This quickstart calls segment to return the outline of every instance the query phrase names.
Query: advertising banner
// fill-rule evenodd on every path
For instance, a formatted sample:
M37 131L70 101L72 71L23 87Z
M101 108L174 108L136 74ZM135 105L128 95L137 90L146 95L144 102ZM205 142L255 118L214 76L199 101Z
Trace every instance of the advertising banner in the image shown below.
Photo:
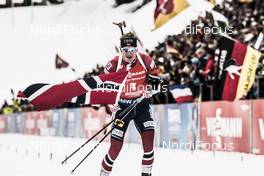
M78 127L80 122L80 109L74 108L70 109L64 109L66 116L65 134L65 136L72 137L80 137L80 132Z
M38 112L33 112L33 115L36 121L37 134L39 135L43 135L45 136L49 135L49 132L51 111L40 111Z
M172 104L164 105L163 114L160 118L163 118L161 119L160 138L161 145L163 148L178 149L184 150L188 149L191 149L193 145L193 137L195 130L196 126L195 128L194 108L194 104L192 103L188 103L186 104L182 104L178 105Z
M50 128L54 130L54 135L57 136L64 136L65 129L64 127L66 123L66 121L65 114L63 109L53 109L50 118Z
M187 103L189 104L184 104L176 105L178 104L159 105L155 105L151 106L152 111L152 115L155 123L155 146L159 147L171 149L180 149L184 150L187 149L191 149L193 145L195 137L193 136L197 136L197 112L194 103ZM129 129L129 142L141 144L141 138L133 123L130 123Z
M104 107L100 107L99 109L95 109L91 107L87 107L89 108L82 108L81 111L81 136L85 138L90 138L96 133L104 127L107 123L111 121L111 118L109 114L107 114ZM106 131L111 129L111 124L109 127L100 134L95 137L95 140L100 140L103 136L103 135L107 133L108 132ZM109 136L108 138L104 141L109 141Z
M236 152L243 152L247 153L250 152L250 118L250 113L251 109L250 102L245 100L246 101L239 101L229 102L225 101L209 102L202 102L200 109L200 141L197 141L199 146L205 150L216 150Z
M0 115L0 133L6 133L7 131L7 116L4 115Z
M35 117L33 116L33 112L25 112L24 117L24 134L28 134L32 135L37 134L37 125Z
M15 127L16 130L14 131L17 133L24 133L24 129L25 125L24 123L25 119L24 121L24 115L25 117L24 113L16 113L15 115L14 113Z
M14 114L9 114L11 115L7 115L7 129L6 129L8 133L15 133L16 131L15 122L15 118Z
M252 131L253 129L253 134L252 132L253 138L253 145L252 152L256 154L259 154L264 155L264 107L264 101L262 100L254 100L253 103L252 114L253 112L253 121L252 119L253 126Z

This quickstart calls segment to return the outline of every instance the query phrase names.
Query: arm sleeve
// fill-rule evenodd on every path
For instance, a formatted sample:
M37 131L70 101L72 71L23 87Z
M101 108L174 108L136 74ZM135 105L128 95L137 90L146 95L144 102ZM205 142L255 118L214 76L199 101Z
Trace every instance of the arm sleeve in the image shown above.
M109 73L116 72L117 65L118 59L118 57L115 57L115 58L111 60L105 65L104 69L104 73L107 73L105 74Z
M154 61L150 56L145 54L141 54L141 56L143 60L147 70L149 74L153 74L151 73L156 69L156 65Z
M158 76L157 72L157 68L154 61L150 56L143 54L141 56L143 60L145 65L148 72L147 80L148 84L152 85L154 88L155 89L159 88L159 85L163 82L159 76Z

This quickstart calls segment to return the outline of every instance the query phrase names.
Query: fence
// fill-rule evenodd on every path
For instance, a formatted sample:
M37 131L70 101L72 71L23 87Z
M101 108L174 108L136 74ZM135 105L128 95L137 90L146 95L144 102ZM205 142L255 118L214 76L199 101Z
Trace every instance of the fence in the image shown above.
M251 153L264 155L264 100L242 100L244 101L228 102L224 101L208 102L197 104L190 103L177 105L178 104L156 105L152 106L153 117L155 120L156 129L155 146L173 149L195 149L229 151ZM112 119L106 112L103 107L98 110L91 108L62 109L38 112L30 112L13 114L9 116L0 115L0 133L17 133L46 136L57 136L74 137L89 138ZM125 141L129 143L141 143L140 136L131 122L126 135ZM95 138L98 140L104 135L102 133ZM108 137L105 141L109 141Z

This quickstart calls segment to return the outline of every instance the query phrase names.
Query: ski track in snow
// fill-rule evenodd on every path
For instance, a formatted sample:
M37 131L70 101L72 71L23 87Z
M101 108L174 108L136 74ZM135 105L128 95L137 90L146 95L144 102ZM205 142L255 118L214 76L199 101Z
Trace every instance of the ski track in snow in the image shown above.
M71 176L70 172L97 142L91 142L75 155L64 165L60 164L67 154L69 154L85 142L85 139L54 137L44 137L24 135L14 134L0 134L0 176L45 176L49 175L66 176ZM215 176L232 175L247 176L251 174L255 176L259 176L263 175L263 169L264 157L249 154L216 152L214 155L213 152L197 151L193 152L164 149L159 148L155 150L155 162L153 168L153 176L162 176L169 175L173 176L182 175L189 176L198 175L209 176L213 175ZM123 148L118 158L115 163L111 176L140 176L141 164L142 151L141 146L133 144L126 144ZM109 147L109 143L102 143L85 161L75 172L74 175L79 176L98 176L100 170L101 162Z

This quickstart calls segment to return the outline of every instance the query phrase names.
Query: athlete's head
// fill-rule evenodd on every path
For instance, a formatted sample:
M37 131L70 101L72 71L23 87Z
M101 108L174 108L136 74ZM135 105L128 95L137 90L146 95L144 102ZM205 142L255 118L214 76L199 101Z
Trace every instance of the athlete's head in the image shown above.
M121 53L122 51L123 57L123 58L126 62L131 63L136 59L136 54L138 50L137 47L137 37L132 33L131 32L124 34L120 39Z

